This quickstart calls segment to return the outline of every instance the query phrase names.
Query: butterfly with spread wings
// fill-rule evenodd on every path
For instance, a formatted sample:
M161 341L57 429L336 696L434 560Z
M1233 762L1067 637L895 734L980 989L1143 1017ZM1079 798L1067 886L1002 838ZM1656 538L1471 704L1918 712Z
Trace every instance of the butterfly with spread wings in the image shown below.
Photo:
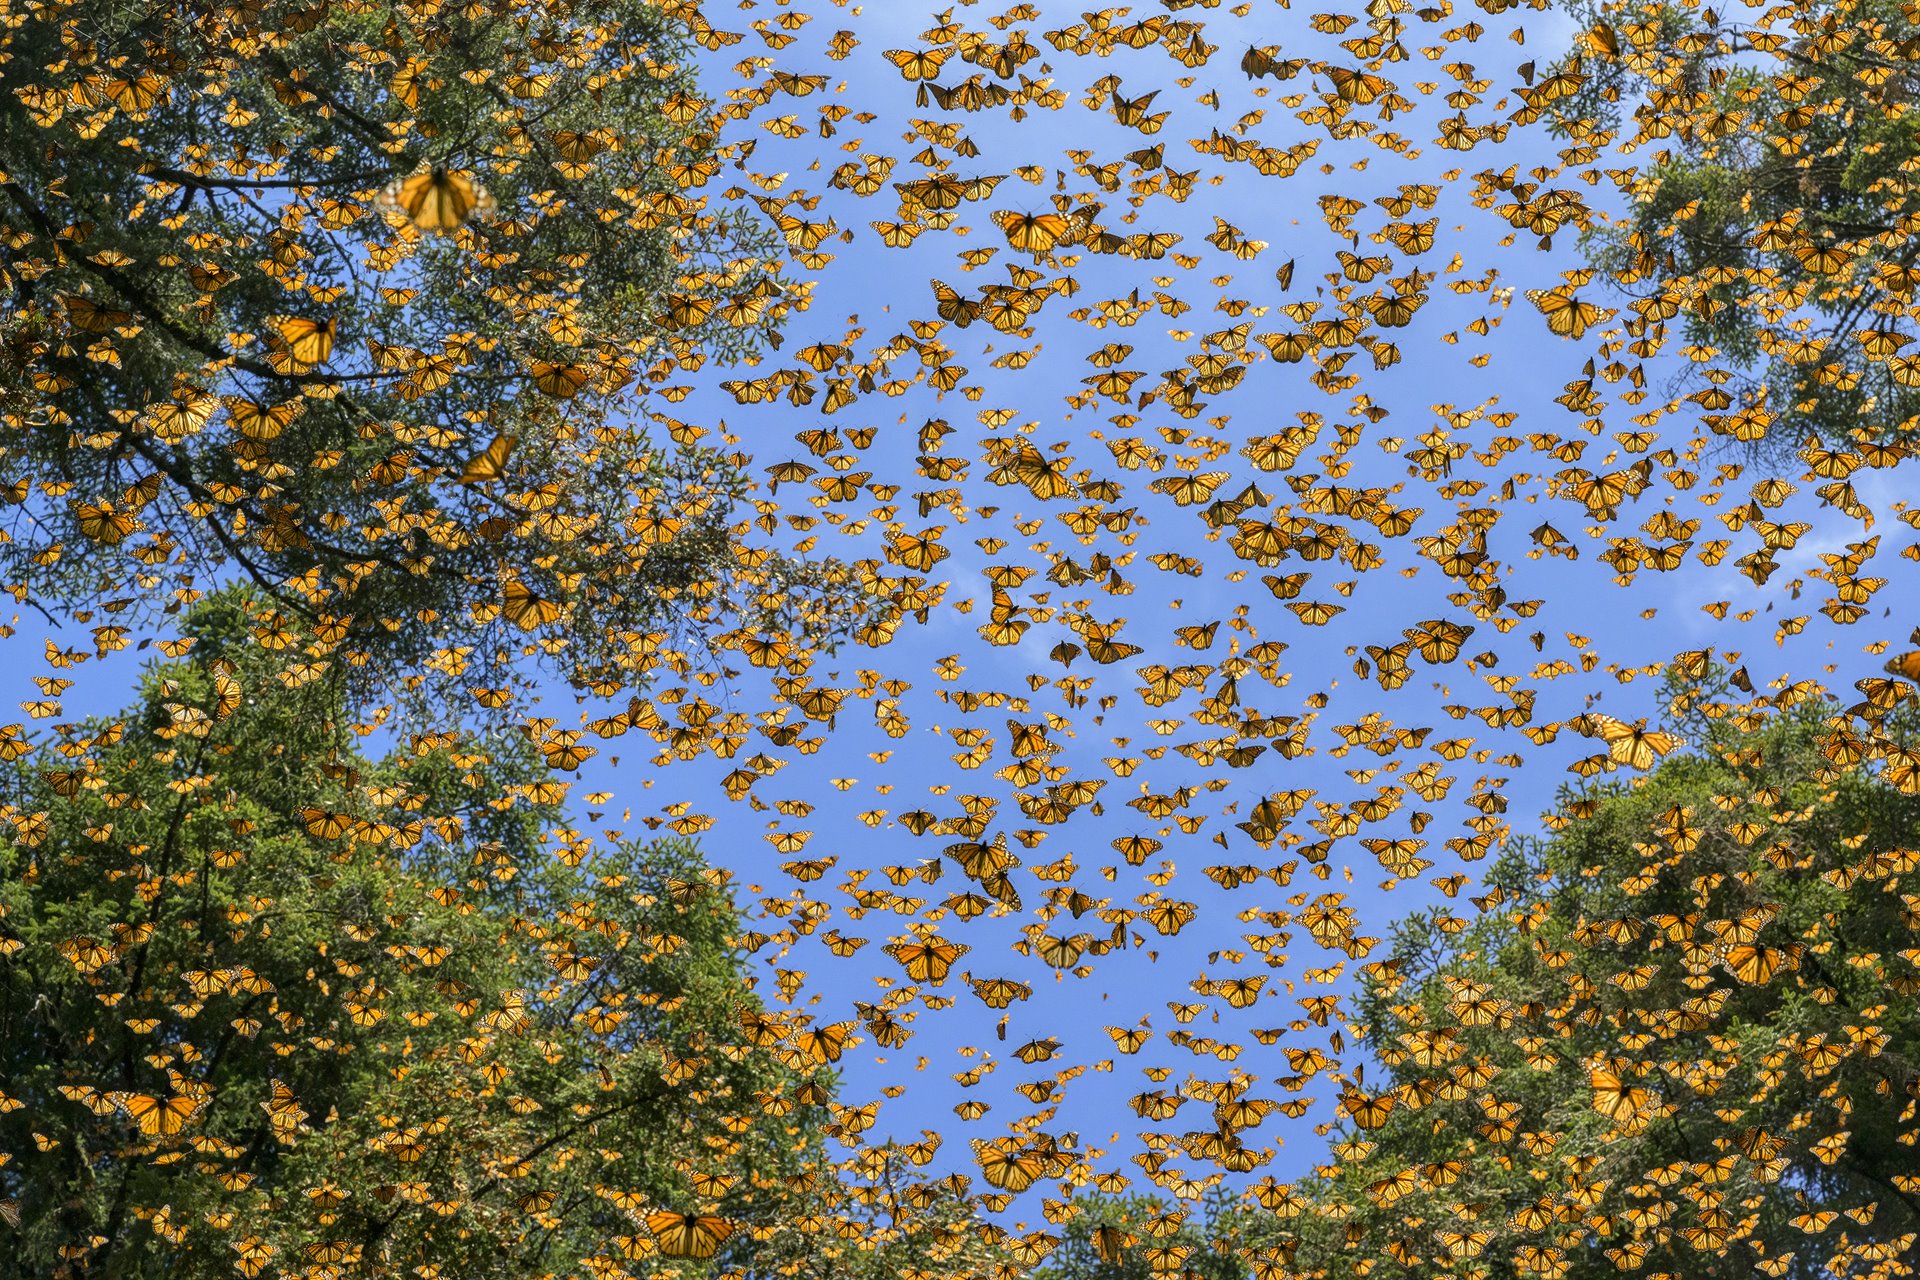
M1528 290L1527 296L1546 319L1550 332L1562 337L1579 338L1593 325L1604 322L1615 314L1613 310L1585 301L1565 290Z
M458 479L462 485L480 484L501 479L505 473L505 465L517 442L517 437L512 434L502 434L495 437L484 450L467 461Z
M488 190L469 173L440 164L423 164L410 175L396 179L385 188L381 198L383 206L409 221L419 230L435 234L449 234L475 216L486 218L496 212L495 202Z
M138 1126L141 1133L148 1136L172 1136L182 1131L204 1106L204 1099L188 1094L178 1094L166 1097L144 1094L125 1094L118 1097L120 1105Z
M713 1257L720 1247L734 1232L734 1225L725 1218L713 1215L698 1215L663 1209L647 1215L646 1222L662 1255L667 1257L703 1259Z

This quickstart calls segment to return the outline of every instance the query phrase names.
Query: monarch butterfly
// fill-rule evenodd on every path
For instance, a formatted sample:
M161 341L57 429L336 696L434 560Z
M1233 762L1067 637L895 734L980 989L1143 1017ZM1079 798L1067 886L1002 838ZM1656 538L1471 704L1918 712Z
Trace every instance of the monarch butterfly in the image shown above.
M1196 918L1198 912L1190 903L1170 899L1159 902L1142 913L1141 917L1163 936L1174 936L1181 932L1187 924Z
M948 50L943 48L926 50L887 50L882 54L899 69L904 79L911 81L933 80L938 74L948 55Z
M1360 105L1370 104L1393 87L1385 78L1367 72L1336 66L1327 66L1324 71L1333 83L1337 96L1342 100Z
M1062 472L1065 465L1064 460L1051 463L1036 449L1028 444L1006 464L988 475L991 481L998 484L1023 484L1037 497L1046 500L1070 496L1074 491L1072 484Z
M1092 1232L1091 1242L1102 1262L1111 1265L1124 1261L1126 1248L1138 1238L1111 1224L1103 1224Z
M1424 659L1433 663L1450 662L1457 657L1463 644L1474 633L1475 627L1442 620L1421 622L1417 627L1403 629L1403 635L1416 646Z
M310 1242L302 1246L302 1255L309 1261L325 1267L358 1259L360 1252L359 1246L344 1240Z
M187 1095L176 1095L163 1099L152 1095L132 1094L121 1098L121 1105L138 1125L143 1134L153 1136L169 1136L180 1132L202 1107L202 1101Z
M1891 674L1911 680L1920 681L1920 650L1914 650L1897 656L1887 661L1883 668Z
M1012 247L1017 250L1037 254L1045 253L1068 236L1070 224L1065 216L1055 213L1037 215L1002 211L995 219Z
M1283 363L1297 363L1306 358L1315 348L1315 340L1309 333L1301 331L1259 335L1259 340L1267 348L1274 359Z
M563 611L559 602L537 596L519 580L508 582L503 591L503 611L508 620L523 630L529 631L558 619Z
M1602 725L1601 735L1608 745L1609 756L1616 762L1640 769L1651 769L1659 756L1667 754L1681 744L1681 739L1673 735L1657 731L1650 731L1641 726L1628 726L1617 721Z
M672 1210L659 1210L647 1215L646 1222L662 1254L667 1257L690 1258L711 1258L722 1243L734 1233L734 1225L720 1216L688 1214Z
M537 360L530 362L528 367L537 388L543 393L556 399L569 399L579 393L589 380L588 370L576 365Z
M1031 1040L1013 1052L1020 1061L1029 1064L1051 1060L1057 1055L1061 1045L1057 1038L1048 1038Z
M667 307L666 316L673 328L691 328L698 325L711 314L717 305L717 301L711 298L674 293L669 293L664 298Z
M285 347L285 355L297 366L314 367L330 360L336 335L336 320L331 317L324 321L295 317L281 322L277 327L278 334Z
M928 569L952 553L938 541L945 526L936 526L920 536L903 532L896 535L888 549L888 558L893 559L910 569Z
M1615 312L1584 301L1573 294L1557 290L1552 291L1530 290L1526 294L1547 320L1550 331L1559 336L1580 338L1590 326L1611 317Z
M938 985L946 979L953 962L970 949L969 945L939 938L894 944L886 948L888 954L903 966L911 980Z
M1384 1207L1394 1203L1419 1189L1417 1175L1412 1169L1405 1169L1371 1183L1366 1188L1369 1198L1377 1205Z
M336 839L344 835L354 827L355 820L347 815L337 813L313 806L305 806L300 811L306 829L310 835L325 839Z
M1425 300L1425 294L1414 293L1402 295L1375 295L1365 299L1365 304L1377 323L1383 327L1403 327L1412 323L1415 313Z
M1776 916L1778 908L1772 903L1743 912L1737 919L1724 922L1714 922L1712 926L1729 943L1753 942L1761 930Z
M733 1187L738 1180L736 1175L696 1171L689 1174L689 1180L697 1194L704 1197L722 1195Z
M1024 983L1001 977L985 979L974 979L969 976L968 980L978 998L990 1008L1007 1009L1013 1002L1027 1000L1032 994L1032 988Z
M90 298L82 295L65 295L64 302L69 320L77 327L88 332L104 333L132 322L135 316L131 312L107 308Z
M90 1086L62 1085L57 1090L63 1097L85 1106L97 1116L109 1116L117 1109L115 1098L100 1093ZM15 1098L6 1098L0 1105L0 1113L9 1112L25 1106Z
M506 82L508 92L518 98L535 99L543 97L555 82L555 77L547 72L539 74L517 74L508 76Z
M1265 976L1258 976L1251 978L1240 978L1225 980L1219 984L1218 993L1224 997L1232 1007L1245 1009L1256 1002L1260 995L1265 983Z
M1848 248L1835 241L1823 241L1819 243L1808 242L1795 247L1792 251L1794 256L1807 271L1816 274L1837 274L1851 261L1852 256Z
M1377 1128L1384 1124L1396 1105L1396 1098L1390 1094L1382 1094L1369 1097L1356 1089L1349 1088L1341 1095L1340 1110L1355 1122L1359 1128L1369 1130Z
M269 406L241 397L226 397L223 402L228 410L229 420L237 432L248 440L264 442L277 438L304 410L304 401L296 400Z
M276 1247L254 1235L250 1235L229 1246L239 1255L233 1266L248 1280L259 1274L272 1259L276 1251Z
M1150 135L1158 131L1170 116L1171 112L1149 113L1148 109L1160 91L1154 90L1130 100L1122 97L1116 93L1112 96L1111 105L1116 120L1122 125L1138 129L1143 134Z
M491 193L467 173L437 164L423 164L409 176L393 180L383 193L382 198L387 207L403 215L422 231L438 234L450 233L477 213L482 217L489 217L496 209Z
M950 321L960 328L966 328L979 317L982 307L980 300L964 296L942 281L934 278L931 282L935 293L937 314L943 319Z
M1728 947L1722 961L1738 980L1751 986L1768 982L1777 971L1798 967L1797 945L1781 950L1750 943Z
M139 520L130 512L119 510L109 501L98 505L87 503L73 503L72 510L83 534L90 539L108 545L118 545L141 526Z
M235 677L232 664L223 659L214 662L213 669L216 699L213 711L215 722L224 720L239 708L243 700L242 686Z
M1178 506L1188 506L1207 500L1231 475L1222 470L1164 478L1152 482L1148 487L1153 491L1171 495Z
M1594 1068L1589 1073L1594 1109L1602 1115L1617 1122L1627 1120L1639 1113L1651 1099L1650 1091L1642 1087L1630 1086L1612 1069Z
M146 72L132 78L119 78L108 81L105 86L106 93L121 110L131 115L147 112L167 93L170 82L150 72Z
M794 1044L805 1055L820 1063L829 1063L839 1060L845 1050L854 1022L845 1021L796 1033L793 1037Z
M1479 1256L1488 1242L1492 1239L1492 1232L1484 1229L1466 1231L1440 1230L1435 1235L1452 1259L1463 1260Z
M1324 625L1334 617L1345 610L1345 606L1336 605L1326 602L1305 601L1292 603L1286 606L1297 615L1303 624L1313 626Z
M501 434L493 439L481 453L468 460L459 478L460 484L476 484L501 479L504 473L505 464L517 441L517 436L510 434Z
M921 224L913 222L900 223L884 221L873 221L869 224L881 236L882 240L888 247L903 248L911 244L918 236L924 228Z
M1089 624L1082 633L1088 656L1095 662L1106 665L1121 661L1144 651L1142 647L1129 642L1117 641L1113 638L1119 631L1120 623L1097 625Z
M1183 238L1177 234L1164 232L1148 232L1127 236L1124 252L1131 256L1145 260L1157 260L1162 258Z
M148 406L147 415L156 435L169 442L176 442L202 429L210 421L220 401L215 396L189 389L171 398Z
M552 740L541 745L541 750L549 767L564 771L577 770L585 761L598 753L598 749L589 744L577 743L578 731L569 731L558 735Z
M1038 1154L1025 1151L1008 1152L975 1139L976 1158L986 1181L994 1187L1017 1193L1026 1191L1045 1172L1045 1162Z
M1076 934L1066 938L1041 932L1033 944L1034 953L1048 965L1057 969L1069 969L1078 963L1092 939L1089 934Z
M588 133L564 130L556 132L551 139L558 157L552 162L554 168L565 178L575 181L588 175L596 157L611 148L612 134L601 128Z

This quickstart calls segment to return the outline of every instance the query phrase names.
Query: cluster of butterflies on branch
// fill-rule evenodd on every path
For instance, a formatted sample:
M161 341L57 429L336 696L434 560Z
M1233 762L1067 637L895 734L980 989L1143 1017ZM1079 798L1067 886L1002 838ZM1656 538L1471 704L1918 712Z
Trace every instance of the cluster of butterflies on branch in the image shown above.
M1130 1159L1182 1203L1227 1184L1284 1219L1292 1189L1268 1174L1287 1122L1322 1114L1365 1135L1431 1099L1412 1087L1371 1091L1345 1056L1366 1034L1342 1001L1347 964L1390 984L1398 972L1336 879L1431 880L1442 912L1523 826L1507 804L1545 760L1575 775L1553 827L1595 815L1594 779L1628 788L1691 743L1650 704L1611 714L1665 675L1683 705L1751 734L1827 691L1805 671L1851 649L1822 744L1827 764L1920 792L1920 764L1896 723L1920 679L1893 606L1920 515L1896 482L1913 436L1916 202L1900 141L1920 13L1899 3L1604 5L1544 54L1545 2L1380 0L1314 13L1282 3L1176 0L1094 11L965 0L901 38L896 6L656 0L626 37L567 5L404 0L349 63L396 113L376 124L294 68L269 73L281 109L370 133L388 169L331 176L332 152L181 141L161 123L189 104L244 139L266 108L226 89L241 62L367 3L323 0L314 9L209 5L209 55L148 41L103 58L77 25L57 31L69 59L11 91L26 120L67 146L117 129L171 140L140 162L139 219L226 198L279 204L245 243L196 230L144 275L108 230L57 217L67 178L10 212L6 283L61 282L16 342L35 404L3 401L12 428L59 433L103 460L97 492L49 467L6 490L36 570L85 548L126 554L137 590L162 601L192 576L180 530L203 527L242 565L261 553L304 564L254 638L287 656L290 688L363 663L377 631L504 627L439 645L424 666L481 715L512 715L558 775L593 776L592 817L630 782L593 773L620 744L677 799L622 826L744 836L741 881L762 912L740 938L780 997L740 1034L808 1073L965 1031L970 1091L996 1051L1046 1073L1011 1086L1033 1107L942 1176L987 1209L1073 1219L1068 1192L1130 1186L1117 1160L1059 1132L1079 1078L1164 1045L1184 1052L1146 1066ZM1045 1034L1014 1043L1046 989L1165 954L1206 962L1162 1028L1129 1006L1092 1051ZM1670 935L1723 990L1800 987L1809 946L1716 897L1716 922ZM191 1145L209 1099L187 1070L146 1091L75 1086L79 1103L125 1116L155 1159ZM671 588L688 627L597 622L641 572L723 510L718 569ZM305 831L356 856L432 839L434 819L367 791L300 811ZM1662 1104L1622 1019L1619 1060L1594 1060L1583 1124L1634 1135ZM571 725L468 673L477 648L557 662L590 707ZM693 1194L679 1207L631 1205L666 1258L718 1257L737 1227ZM1649 861L1686 858L1706 823L1745 849L1761 835L1745 813L1673 815L1630 837ZM1694 168L1738 159L1801 202L1784 214L1707 190L1663 206ZM368 616L369 582L423 580L460 555L458 610ZM805 563L865 609L831 653L782 576ZM1491 1147L1516 1137L1496 1083L1429 1045L1432 1090L1473 1089ZM661 294L636 300L597 275L619 243L646 242L670 260ZM556 114L654 82L661 102L631 133ZM91 420L83 364L150 375L152 397ZM494 17L514 29L499 64L449 71L453 32ZM1870 113L1887 172L1864 194L1845 188L1848 140ZM1600 1001L1577 987L1557 1015L1527 1012L1540 1058ZM499 137L429 114L437 97L473 91L499 111ZM82 650L48 649L62 670L127 645L116 598ZM1505 1000L1462 987L1447 1012L1463 1028L1517 1015ZM879 978L877 998L821 997L812 962ZM226 332L227 301L256 288L277 300L253 332ZM659 456L701 447L715 459L695 482L669 486ZM82 976L118 960L115 945L86 937L65 957ZM46 675L28 719L55 718L73 678ZM1900 886L1870 849L1832 877ZM1909 936L1858 962L1876 974L1914 963ZM1375 1201L1450 1184L1412 1169ZM1801 668L1755 677L1761 638ZM984 1090L953 1107L961 1126L989 1125ZM1058 1239L1040 1228L1008 1239L1040 1261ZM1457 1232L1447 1274L1485 1274ZM866 1124L836 1119L857 1174ZM1842 401L1860 407L1840 428L1803 426ZM1567 1264L1536 1249L1514 1265L1550 1277ZM224 670L213 725L245 696ZM501 803L565 798L568 776ZM1294 1275L1278 1254L1254 1262L1261 1280ZM29 846L45 815L5 814ZM1196 1099L1211 1125L1167 1128ZM720 460L747 477L723 502ZM1136 969L1110 995L1147 999ZM758 259L727 237L761 228Z

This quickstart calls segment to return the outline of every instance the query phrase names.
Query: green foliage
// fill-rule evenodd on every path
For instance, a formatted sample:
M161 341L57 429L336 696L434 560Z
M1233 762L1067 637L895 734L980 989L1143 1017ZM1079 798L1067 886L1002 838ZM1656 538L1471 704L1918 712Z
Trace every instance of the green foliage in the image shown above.
M538 763L445 736L373 760L360 753L334 683L282 684L286 665L247 641L240 599L228 594L188 616L195 651L147 671L138 703L120 717L71 726L10 764L2 797L12 836L0 850L0 1106L0 1196L11 1210L0 1230L10 1275L220 1276L333 1262L369 1273L520 1277L611 1257L641 1275L657 1264L643 1214L666 1206L721 1213L740 1226L719 1260L738 1269L778 1242L797 1180L819 1159L817 1108L775 1104L799 1079L768 1049L740 1045L741 1011L759 1008L737 959L738 922L723 883L684 841L621 845L581 855L545 835L556 814ZM179 1114L143 1133L134 1115L178 1100Z
M880 1170L872 1200L863 1206L841 1204L833 1214L796 1212L780 1241L755 1259L762 1274L820 1280L1006 1280L1025 1274L999 1227L982 1221L968 1195L946 1180L926 1184L912 1177L909 1164L886 1144L867 1154Z
M1772 450L1795 448L1811 435L1833 448L1856 434L1884 444L1920 430L1920 377L1898 353L1911 339L1911 238L1920 224L1920 198L1911 181L1920 147L1906 114L1916 102L1912 62L1920 32L1911 7L1889 0L1817 5L1794 19L1791 36L1748 24L1746 14L1680 5L1575 4L1571 12L1585 31L1555 70L1579 78L1579 87L1547 109L1561 133L1592 142L1598 130L1652 151L1647 164L1611 171L1629 205L1624 222L1591 224L1585 238L1589 253L1637 302L1629 336L1640 337L1672 318L1690 343L1711 350L1708 384L1695 393L1710 413L1756 406L1773 422ZM1733 403L1715 405L1715 392L1727 392Z
M1906 885L1915 866L1920 796L1859 770L1834 767L1837 726L1818 703L1737 727L1722 721L1705 751L1671 757L1641 784L1565 799L1577 815L1546 839L1517 842L1491 869L1471 921L1438 910L1413 915L1395 928L1390 958L1371 964L1357 1014L1384 1079L1356 1075L1348 1097L1385 1099L1392 1109L1368 1129L1350 1121L1335 1137L1334 1161L1296 1191L1306 1210L1288 1224L1289 1275L1348 1276L1363 1257L1374 1275L1615 1276L1623 1269L1695 1277L1824 1274L1827 1266L1909 1254L1920 1219L1913 1118L1920 1101L1920 979L1914 970L1920 910ZM1715 1243L1737 1224L1753 1243L1752 1254L1724 1254ZM1910 716L1888 732L1911 742Z
M1208 1194L1197 1217L1189 1208L1160 1195L1138 1194L1115 1196L1085 1195L1071 1202L1075 1213L1062 1229L1060 1243L1034 1273L1034 1280L1244 1280L1249 1272L1244 1256L1272 1232L1272 1222L1240 1211L1238 1198L1220 1189Z
M177 567L250 582L302 629L328 634L369 673L460 655L470 684L492 685L529 633L580 614L572 669L606 665L642 635L700 624L785 628L820 623L828 640L847 619L809 615L805 600L830 593L832 566L771 557L772 572L748 574L735 552L748 527L739 457L700 441L705 429L616 409L623 389L666 378L669 351L690 365L759 351L793 303L771 257L779 242L756 216L690 196L729 158L687 122L708 119L690 70L691 40L656 7L584 1L415 7L365 3L136 6L88 0L24 10L0 32L8 90L0 95L0 496L20 509L0 553L0 585L55 606L112 600L139 615ZM487 202L423 229L396 196L409 177L439 166ZM506 458L496 480L468 474L490 447ZM509 584L552 607L514 608ZM308 350L290 334L325 325Z

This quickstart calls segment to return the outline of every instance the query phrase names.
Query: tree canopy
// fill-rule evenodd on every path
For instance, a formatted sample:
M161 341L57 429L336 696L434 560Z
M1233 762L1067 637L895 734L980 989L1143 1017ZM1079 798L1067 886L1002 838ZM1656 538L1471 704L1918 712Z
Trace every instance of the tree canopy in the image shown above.
M65 606L162 598L180 571L243 577L276 601L293 631L359 660L472 667L471 685L496 685L508 651L577 622L564 671L601 678L647 634L741 625L832 631L846 619L805 603L833 587L826 569L744 547L742 455L706 442L708 428L614 411L624 388L661 383L677 365L741 356L769 338L794 300L767 224L697 192L741 152L696 129L712 110L691 75L687 32L650 5L285 3L134 6L88 0L23 9L0 36L10 90L0 98L0 381L6 385L5 493L19 517L0 553L0 576L13 595Z
M1065 1225L1059 1245L1033 1273L1037 1280L1151 1280L1155 1277L1178 1277L1182 1280L1243 1280L1249 1273L1247 1259L1260 1237L1272 1234L1275 1226L1243 1212L1236 1196L1218 1190L1207 1197L1197 1216L1188 1205L1152 1194L1084 1195L1074 1206L1079 1210Z
M1571 135L1604 126L1608 137L1656 148L1650 163L1616 173L1629 214L1617 224L1588 224L1596 263L1632 294L1637 334L1672 321L1711 359L1692 398L1735 438L1758 444L1774 422L1774 446L1799 444L1809 433L1832 446L1858 435L1882 442L1910 437L1920 426L1920 368L1905 350L1915 338L1913 236L1920 227L1920 199L1912 177L1920 151L1905 117L1915 104L1914 61L1920 30L1912 5L1871 0L1797 7L1784 28L1746 10L1670 4L1577 6L1587 28L1541 89L1546 111Z
M642 1271L663 1255L697 1256L705 1218L719 1225L718 1256L738 1266L776 1241L822 1161L820 1124L832 1079L795 1070L743 1031L760 1005L739 962L738 925L727 884L681 839L600 848L584 858L551 846L558 815L551 776L524 739L479 744L449 733L375 759L360 753L335 680L283 685L285 665L250 642L238 594L198 604L186 620L190 652L146 672L139 702L120 716L71 725L53 744L10 754L4 808L16 834L0 876L0 1146L0 1183L14 1226L10 1275L222 1275L325 1264L392 1275L419 1268L516 1278L610 1261ZM689 1244L668 1216L702 1217Z
M1917 863L1920 800L1832 760L1831 705L1811 704L1739 733L1721 727L1704 751L1669 757L1637 788L1602 787L1575 800L1548 838L1518 843L1489 869L1471 921L1443 909L1414 914L1395 929L1390 954L1372 963L1356 1012L1380 1077L1357 1067L1342 1094L1337 1166L1304 1186L1280 1251L1288 1275L1342 1276L1365 1260L1370 1276L1446 1274L1609 1276L1633 1270L1681 1276L1817 1276L1909 1258L1920 1222L1912 1121L1920 1099L1920 980L1913 971L1916 898L1904 888Z
M1913 802L1920 792L1914 592L1912 80L1918 10L1883 0L1583 4L1570 23L1545 0L1186 0L1086 10L1024 0L913 10L843 0L19 0L0 4L0 583L23 612L0 623L22 715L0 729L1 1271L338 1279L356 1271L666 1280L1014 1279L1021 1271L1265 1280L1373 1275L1913 1273ZM158 646L134 694L113 677Z

